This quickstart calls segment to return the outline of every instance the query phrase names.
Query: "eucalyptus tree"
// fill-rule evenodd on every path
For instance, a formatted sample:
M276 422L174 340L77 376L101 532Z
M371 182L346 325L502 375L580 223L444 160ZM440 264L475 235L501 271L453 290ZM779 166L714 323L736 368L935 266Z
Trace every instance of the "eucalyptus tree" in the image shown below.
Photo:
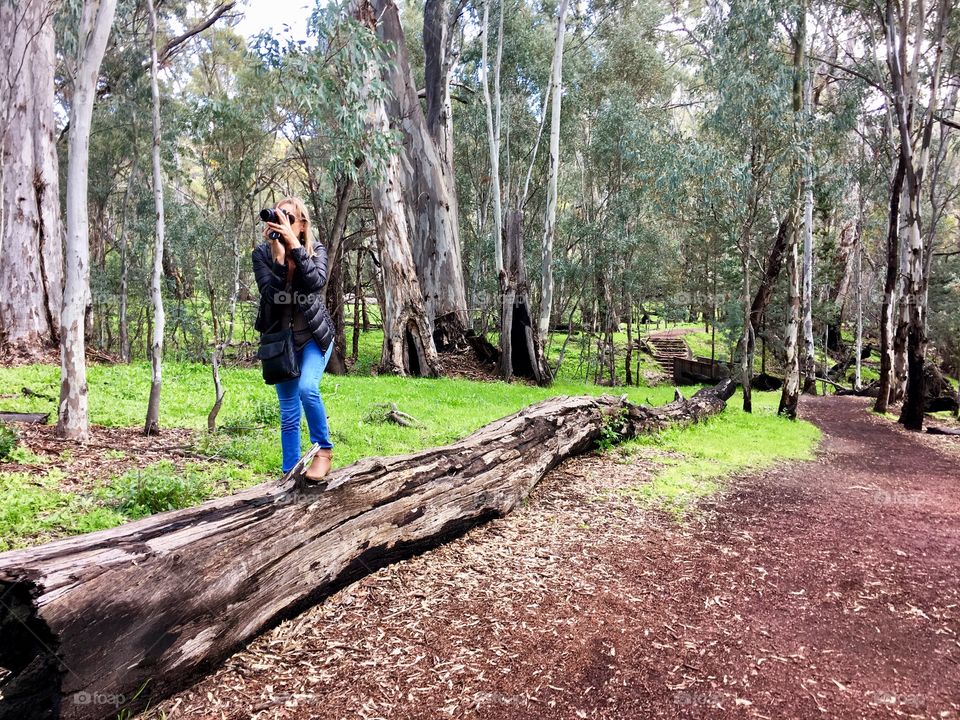
M379 369L383 372L401 375L438 376L442 371L416 270L407 221L403 192L401 158L397 152L392 152L398 139L392 131L386 107L387 85L381 78L384 55L381 45L377 45L378 24L381 19L370 0L349 0L349 17L355 26L348 36L347 47L359 70L352 86L356 98L365 105L366 111L358 124L387 151L365 159L383 280L384 295L381 307L384 338ZM384 10L395 13L397 8L391 5Z
M423 27L424 72L426 111L421 105L408 54L399 11L393 0L375 0L377 36L390 47L390 60L384 78L391 91L386 107L392 125L402 133L403 161L397 166L413 256L431 330L437 349L444 350L462 345L470 323L464 279L452 155L452 110L450 98L450 79L456 55L454 44L457 13L450 13L449 0L427 0L424 6Z
M561 99L563 94L562 67L566 19L568 0L560 0L557 16L557 28L553 59L551 65L551 122L549 140L547 194L542 249L542 263L541 302L539 317L539 330L541 337L546 337L549 328L553 299L553 249L556 221L560 156L560 139Z
M152 121L152 176L156 218L153 268L150 283L150 291L153 327L153 334L150 346L151 368L151 385L145 421L144 434L149 435L159 433L159 407L162 382L162 360L165 320L161 284L163 273L162 261L163 257L165 226L163 177L161 165L161 127L160 114L159 69L157 45L157 13L153 0L146 0L150 32L150 74Z
M944 43L953 4L951 0L939 0L927 16L921 3L912 13L909 5L895 5L892 0L886 0L885 31L887 42L887 60L893 92L893 101L900 142L900 157L904 168L907 205L902 239L906 252L904 307L908 318L908 381L900 421L907 429L922 430L924 411L924 366L927 347L926 295L928 282L926 238L921 229L922 201L933 131L939 109L939 96L943 70ZM930 31L930 77L925 108L921 104L921 92L918 81L919 63L926 29ZM906 63L908 51L908 32L912 29L916 34L910 67Z
M88 421L84 326L86 308L90 300L89 277L89 236L87 206L88 165L90 128L100 66L113 22L116 0L85 0L79 10L79 19L74 52L69 54L68 73L72 82L69 122L66 206L65 277L62 309L60 319L61 371L60 398L56 431L59 436L84 441L88 436Z
M54 15L59 3L52 0L22 0L18 2L0 2L0 130L0 252L5 257L17 257L17 262L0 262L0 338L7 349L34 355L59 338L63 269L58 165L55 134L54 81L56 65Z
M731 5L727 13L713 10L706 23L711 49L703 71L712 108L704 117L704 137L714 144L727 164L729 213L735 224L734 241L740 254L742 278L741 307L744 321L740 343L740 367L744 410L752 410L751 391L756 330L750 320L753 303L751 280L756 234L783 238L777 228L787 227L788 239L793 237L797 209L796 144L793 140L794 116L790 103L794 74L784 57L785 38L782 27L790 22L787 9L775 3L744 0Z
M542 335L534 321L530 300L530 287L527 274L523 238L524 216L522 206L529 189L529 180L536 157L536 143L533 151L526 181L513 206L505 214L503 208L504 189L500 172L500 160L503 121L501 83L506 5L502 0L498 5L498 23L495 59L493 63L493 98L490 92L488 51L490 3L484 2L480 74L486 120L489 153L492 243L494 251L494 266L498 283L500 302L499 340L500 344L500 376L508 381L515 375L531 378L543 386L551 381L552 375L544 354ZM507 201L511 200L508 186Z

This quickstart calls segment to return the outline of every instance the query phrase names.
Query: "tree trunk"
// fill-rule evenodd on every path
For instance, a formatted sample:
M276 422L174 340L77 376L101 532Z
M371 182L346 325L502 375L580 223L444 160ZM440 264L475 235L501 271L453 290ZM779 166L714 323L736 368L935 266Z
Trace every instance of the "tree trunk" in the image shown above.
M360 314L360 307L363 293L363 289L361 281L363 252L362 248L358 247L355 275L353 311L353 328L351 354L352 361L356 364L359 354Z
M128 305L129 293L128 289L129 261L129 233L131 197L137 174L138 166L135 153L131 167L124 199L122 225L120 236L120 277L118 321L119 329L119 354L122 362L129 363L131 359L131 350L128 326Z
M899 266L899 226L901 193L905 174L905 165L901 155L898 162L891 187L887 234L887 259L883 298L880 317L880 352L881 358L877 401L873 410L878 413L885 413L888 407L893 381L894 351L893 347L895 311L897 303L896 291L898 286Z
M68 141L68 160L66 206L67 228L65 278L60 334L61 346L61 384L58 422L56 431L59 436L77 440L86 440L88 433L88 420L84 330L85 309L90 301L89 272L89 243L87 206L89 138L99 70L113 20L116 0L87 0L82 6L75 64Z
M339 588L380 567L442 543L487 520L509 514L547 472L568 457L593 449L603 434L623 439L702 419L722 411L735 386L728 379L687 399L657 408L633 405L617 397L564 397L545 400L488 425L456 443L403 456L367 458L330 474L321 485L305 487L301 478L315 451L310 451L280 484L266 484L192 508L158 514L120 527L0 555L0 627L4 628L0 665L11 672L0 684L0 716L26 720L59 716L82 720L134 712L187 686L262 631L322 600ZM75 701L95 694L124 698L115 704Z
M908 175L909 205L909 226L904 301L907 308L907 345L908 371L904 402L899 420L908 430L921 431L923 426L925 398L925 377L924 368L927 345L926 315L928 275L927 268L928 253L921 230L922 200L923 181L929 158L929 151L937 106L943 54L943 41L952 7L952 0L940 0L934 43L935 56L927 110L922 127L922 136L913 175ZM931 232L930 241L932 248L933 236Z
M562 88L562 64L565 33L565 20L569 0L560 0L550 83L552 88L551 105L551 124L547 186L547 201L542 248L542 267L541 300L539 319L539 335L546 342L551 320L553 297L553 247L556 224L556 215L558 195L559 153Z
M763 323L764 315L771 299L783 264L783 257L789 242L791 227L792 214L788 212L778 225L777 233L771 246L764 267L764 273L750 307L750 317L754 333L759 336Z
M804 349L803 356L803 374L804 378L803 393L816 395L816 367L812 315L813 299L812 295L813 263L813 157L812 146L808 145L805 151L803 189L804 200L803 217L803 254L802 277L802 296ZM809 75L804 81L803 86L805 123L809 123L812 117L811 82ZM812 137L808 137L808 142L812 142Z
M785 373L778 413L792 419L796 419L800 392L800 371L798 353L798 334L801 313L800 280L798 269L797 230L794 226L786 253L788 277L788 301L789 315L785 335L785 352L786 356Z
M150 348L151 362L151 386L145 423L144 434L149 435L159 433L159 411L162 380L162 359L165 319L161 290L165 234L163 185L160 152L161 136L157 49L157 21L156 10L153 0L146 0L149 18L151 63L150 72L152 103L153 131L152 150L153 182L156 216L154 258L150 289L153 321L153 334ZM215 317L215 309L211 297L211 311Z
M441 151L434 137L442 139L448 131L449 100L443 100L448 93L449 69L433 73L437 65L445 67L448 63L445 52L441 59L431 55L446 47L446 30L435 28L434 23L443 22L447 15L446 0L432 0L424 15L425 52L432 53L426 60L430 72L428 90L429 108L436 122L432 132L420 104L409 61L397 6L392 0L374 0L378 37L393 44L392 67L384 77L393 94L387 109L392 125L402 132L404 161L397 163L395 174L402 190L407 228L415 267L431 332L436 346L441 351L463 346L463 334L470 325L463 274L455 187L452 174L452 157L442 158L450 153L446 141ZM437 32L443 33L443 42L433 42Z
M521 211L514 209L507 216L504 251L505 272L502 299L500 331L500 376L507 381L514 376L530 378L542 386L549 384L552 378L549 366L545 359L538 329L534 323L529 298L529 286L524 262L522 234L523 216Z
M632 300L628 293L626 303L627 314L626 325L627 341L625 363L625 384L629 386L633 384L632 379L632 372L631 368L632 360L633 338L632 331L633 309ZM639 367L638 372L637 385L639 385Z
M211 367L215 390L215 402L208 415L207 421L208 429L208 433L212 434L216 432L216 420L222 406L225 390L223 389L220 374L220 361L223 355L224 347L224 343L218 343L213 351L211 362Z
M347 178L339 181L336 190L337 205L333 223L327 240L328 252L328 274L324 290L326 304L334 323L336 331L334 351L328 364L328 369L331 374L340 375L346 374L346 344L345 335L346 323L344 311L344 264L347 250L344 246L344 234L347 222L350 202L353 195L354 183L352 179Z
M53 105L55 60L53 14L58 4L42 0L0 3L0 51L4 60L0 80L0 250L5 258L17 258L16 262L0 262L0 340L7 350L37 357L59 339L63 273L62 228L60 223L59 180Z
M408 233L407 210L402 192L404 174L400 157L395 153L388 160L382 177L370 189L383 282L384 296L381 311L384 338L379 370L384 373L436 377L442 372L416 271ZM391 25L388 34L400 31L396 8L391 2L380 12L367 0L353 0L351 7L359 22L376 31L378 18ZM383 99L369 98L366 122L371 132L387 134L391 128ZM369 78L376 69L372 64L365 70L364 87L369 87Z

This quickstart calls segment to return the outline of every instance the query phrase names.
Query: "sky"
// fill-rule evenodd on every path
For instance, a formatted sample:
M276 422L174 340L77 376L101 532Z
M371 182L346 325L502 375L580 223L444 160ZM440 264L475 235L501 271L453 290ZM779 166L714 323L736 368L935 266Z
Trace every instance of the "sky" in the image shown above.
M305 39L307 19L314 4L314 0L243 0L237 6L243 17L235 28L237 32L248 38L265 30L282 31L285 25L289 26L293 39Z

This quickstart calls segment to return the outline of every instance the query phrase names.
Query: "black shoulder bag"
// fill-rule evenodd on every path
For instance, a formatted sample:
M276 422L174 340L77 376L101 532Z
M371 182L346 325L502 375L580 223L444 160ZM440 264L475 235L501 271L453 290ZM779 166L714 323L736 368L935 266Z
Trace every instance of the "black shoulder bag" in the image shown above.
M261 360L263 377L266 384L273 385L300 376L300 371L295 354L292 329L294 308L291 306L290 322L287 328L276 332L262 334L257 356ZM287 292L291 289L293 268L289 268L287 279Z

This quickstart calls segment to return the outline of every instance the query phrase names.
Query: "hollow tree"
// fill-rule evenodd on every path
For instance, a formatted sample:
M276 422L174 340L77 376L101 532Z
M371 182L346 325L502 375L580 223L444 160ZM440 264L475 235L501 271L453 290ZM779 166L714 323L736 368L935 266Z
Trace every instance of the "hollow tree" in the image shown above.
M504 8L501 2L498 29L497 50L493 68L494 94L491 100L488 73L488 41L490 1L484 4L482 60L482 86L485 109L490 163L491 191L493 219L492 227L496 269L501 298L500 331L500 376L508 381L515 375L532 379L542 386L551 381L550 369L544 356L539 328L534 322L529 297L529 284L524 260L522 230L523 226L523 206L528 195L530 178L540 137L538 133L524 189L507 215L505 226L502 205L502 192L499 168L501 117L500 73L502 61Z
M449 84L453 57L450 42L449 0L428 0L424 7L425 91L427 110L424 114L414 81L397 6L392 0L373 0L377 20L376 29L379 39L391 43L390 66L384 77L393 97L385 105L391 125L402 132L403 162L399 162L395 171L401 194L410 245L430 329L437 349L444 350L460 345L470 324L463 273L453 169Z
M438 356L417 273L407 225L408 207L402 190L404 175L400 153L390 153L369 183L383 283L384 295L381 309L384 338L379 371L405 375L438 376L442 368ZM379 67L370 61L364 69L361 81L367 98L367 111L365 123L370 132L385 136L391 133L390 122L382 95L372 91ZM352 0L351 13L359 23L373 32L377 32L378 20L390 23L399 31L399 19L391 2L393 19L385 18L391 11L380 12L367 0Z

